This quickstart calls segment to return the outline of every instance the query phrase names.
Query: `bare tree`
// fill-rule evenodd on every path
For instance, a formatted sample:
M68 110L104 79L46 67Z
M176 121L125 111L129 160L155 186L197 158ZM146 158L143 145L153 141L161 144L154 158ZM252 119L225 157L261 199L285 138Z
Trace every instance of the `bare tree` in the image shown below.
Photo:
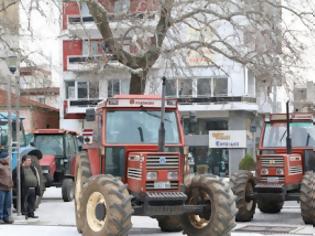
M310 33L314 29L313 2L309 0L298 1L294 0L279 1L269 0L227 0L223 1L211 0L162 0L158 2L160 16L153 29L142 27L146 19L135 22L133 21L125 31L124 36L132 34L138 38L145 36L144 30L149 35L151 44L143 51L136 55L124 49L122 41L117 40L117 35L111 27L110 20L111 13L105 1L95 0L85 0L105 43L109 46L114 55L118 58L119 62L131 69L130 93L143 93L149 72L154 65L162 58L165 65L181 65L188 68L187 60L191 54L199 55L206 64L214 66L227 73L223 65L213 58L221 56L222 60L228 59L246 66L253 71L258 79L268 82L269 87L275 82L282 84L284 79L291 78L297 79L298 71L301 67L301 54L304 48L299 35L306 32ZM119 15L122 20L130 16L123 12ZM190 32L194 32L195 37L189 37ZM154 0L149 2L155 4Z

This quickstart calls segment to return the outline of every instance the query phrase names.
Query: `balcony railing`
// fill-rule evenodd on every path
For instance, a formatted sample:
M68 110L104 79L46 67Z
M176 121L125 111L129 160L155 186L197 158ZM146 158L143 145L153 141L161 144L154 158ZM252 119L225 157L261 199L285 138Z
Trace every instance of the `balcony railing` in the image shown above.
M212 96L214 97L206 96L208 97L202 96L195 97L189 96L178 96L177 99L180 105L184 105L201 104L208 104L212 103L221 104L232 102L241 102L256 103L256 98L251 97L239 96ZM176 96L166 96L172 98L176 98Z
M115 55L111 54L106 54L106 56L104 55L100 55L88 56L82 55L72 56L68 56L68 60L67 69L70 71L87 71L95 69L102 64L105 64L109 62L115 62L117 61L117 57Z

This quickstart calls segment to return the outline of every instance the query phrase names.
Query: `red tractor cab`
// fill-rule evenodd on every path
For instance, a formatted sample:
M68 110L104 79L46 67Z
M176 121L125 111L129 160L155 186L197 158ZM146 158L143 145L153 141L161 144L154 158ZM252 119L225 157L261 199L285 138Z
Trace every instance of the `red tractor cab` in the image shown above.
M228 185L217 177L206 175L185 178L184 168L187 160L184 154L184 134L181 119L176 100L144 95L120 95L106 100L100 103L96 110L87 110L86 120L95 121L96 126L92 143L87 146L88 156L80 158L77 162L75 198L76 221L78 230L85 235L128 235L129 228L131 228L131 215L151 216L157 219L162 231L183 231L190 236L206 235L219 236L229 233L234 225L234 197Z
M39 129L34 132L34 138L33 145L37 148L43 153L43 158L39 161L46 181L45 185L48 187L54 186L62 188L62 197L65 202L73 200L73 188L75 163L76 159L79 154L79 150L77 140L77 134L74 132L61 129Z
M314 203L315 189L311 186L315 186L315 130L314 119L313 114L293 113L291 114L275 114L265 115L264 122L259 145L259 155L257 156L256 177L255 179L250 172L243 171L234 174L232 178L232 188L234 192L238 197L237 205L239 209L237 216L237 220L242 221L249 221L253 218L256 202L260 210L265 213L276 213L280 212L285 201L300 201L302 216L305 223L315 225L315 207Z

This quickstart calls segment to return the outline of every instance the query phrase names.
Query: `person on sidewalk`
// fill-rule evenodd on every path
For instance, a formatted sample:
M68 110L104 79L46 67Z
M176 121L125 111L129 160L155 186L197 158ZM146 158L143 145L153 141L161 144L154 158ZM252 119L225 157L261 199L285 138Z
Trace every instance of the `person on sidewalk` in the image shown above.
M0 150L0 224L12 224L13 222L11 215L11 210L12 194L11 192L13 185L12 177L9 164L10 160L7 152Z
M32 158L29 156L23 156L21 162L21 196L22 214L26 216L25 217L26 219L31 218L37 218L39 217L34 215L35 209L36 195L40 195L38 190L40 189L39 180L38 170L36 168L32 163ZM13 173L13 174L14 179L16 183L17 177L16 169Z

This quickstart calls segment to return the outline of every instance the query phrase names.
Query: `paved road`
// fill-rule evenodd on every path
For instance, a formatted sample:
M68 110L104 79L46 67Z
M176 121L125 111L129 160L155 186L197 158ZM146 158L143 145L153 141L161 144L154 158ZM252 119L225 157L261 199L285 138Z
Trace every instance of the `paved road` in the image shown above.
M24 218L15 216L16 220L16 224L11 226L7 225L0 225L0 235L21 236L79 236L75 227L75 219L73 206L73 202L65 203L60 199L60 189L51 188L45 193L45 197L36 214L40 216L40 220L31 220L25 221ZM300 215L300 210L298 204L290 202L292 203L286 203L282 213L275 215L263 214L257 211L253 222L244 224L238 224L235 232L232 233L232 236L248 235L252 236L265 235L275 235L271 233L254 234L253 230L261 229L264 231L271 229L281 231L283 229L290 227L291 233L289 234L280 234L283 235L300 235L306 236L315 235L314 227L304 225ZM148 217L132 217L133 226L134 226L129 235L145 236L148 235L154 236L163 235L158 227L157 221ZM244 227L251 227L250 231L237 231ZM167 236L177 236L182 235L181 233L172 233Z

